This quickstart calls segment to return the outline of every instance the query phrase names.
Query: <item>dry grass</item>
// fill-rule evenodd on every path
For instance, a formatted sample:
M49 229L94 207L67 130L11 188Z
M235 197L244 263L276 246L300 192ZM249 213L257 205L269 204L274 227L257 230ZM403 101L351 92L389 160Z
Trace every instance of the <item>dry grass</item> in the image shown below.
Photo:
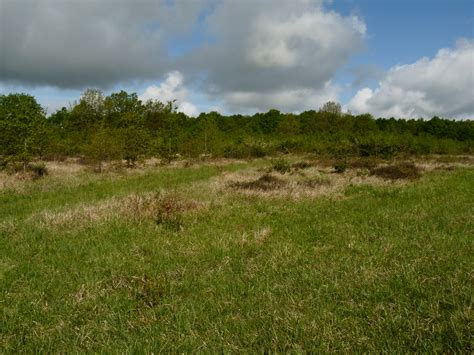
M278 189L283 187L287 182L283 180L267 173L255 180L249 181L237 181L228 185L231 187L236 189L249 190L268 191Z
M370 174L389 180L415 180L421 178L421 170L418 166L411 162L401 162L396 164L377 167L370 170Z
M124 218L136 223L145 223L154 222L158 225L162 225L174 229L182 229L182 224L180 219L184 213L204 207L204 204L196 201L187 199L174 193L156 192L157 193L135 194L131 194L122 198L112 198L93 204L84 204L60 211L43 211L38 214L33 215L27 220L47 229L59 229L68 226L76 228L81 228L102 223L106 223L113 219L120 218Z
M343 196L346 188L350 185L363 185L365 184L379 186L392 185L401 185L406 184L406 180L394 181L389 181L379 177L369 175L368 171L364 171L352 169L342 174L334 174L332 168L323 166L313 166L291 174L282 174L274 173L271 175L267 173L262 174L262 169L251 168L235 172L225 172L212 183L212 188L218 193L238 193L249 196L257 196L265 198L287 198L291 199L314 198L322 196L328 196L339 197Z

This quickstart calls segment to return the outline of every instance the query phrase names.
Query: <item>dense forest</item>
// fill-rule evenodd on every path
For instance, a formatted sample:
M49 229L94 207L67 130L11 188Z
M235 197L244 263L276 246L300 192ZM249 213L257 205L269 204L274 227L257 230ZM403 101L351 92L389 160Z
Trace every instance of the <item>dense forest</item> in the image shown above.
M217 112L203 113L196 117L189 117L177 111L174 102L163 103L156 101L141 102L135 93L130 94L123 91L105 96L97 89L89 89L84 92L79 101L48 116L33 96L22 94L12 94L0 96L0 162L3 167L13 163L24 166L34 159L59 160L72 156L79 157L92 163L122 159L132 166L140 159L155 156L170 160L180 156L196 157L201 156L240 158L258 157L280 153L313 153L335 157L358 156L374 156L384 158L402 155L441 154L469 154L473 153L474 125L473 120L457 121L434 117L430 120L393 118L387 119L376 119L369 114L355 116L349 113L343 113L339 104L330 101L317 111L313 110L298 114L284 113L274 110L249 116L240 115L224 116Z

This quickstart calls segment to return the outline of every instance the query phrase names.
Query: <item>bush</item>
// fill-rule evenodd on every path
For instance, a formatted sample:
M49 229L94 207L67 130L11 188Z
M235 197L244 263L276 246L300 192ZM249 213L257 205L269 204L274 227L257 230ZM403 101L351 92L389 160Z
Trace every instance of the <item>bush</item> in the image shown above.
M421 177L421 172L419 168L415 164L411 162L404 162L393 165L384 166L376 168L370 170L370 174L386 179L391 180L398 180L402 179L415 180Z

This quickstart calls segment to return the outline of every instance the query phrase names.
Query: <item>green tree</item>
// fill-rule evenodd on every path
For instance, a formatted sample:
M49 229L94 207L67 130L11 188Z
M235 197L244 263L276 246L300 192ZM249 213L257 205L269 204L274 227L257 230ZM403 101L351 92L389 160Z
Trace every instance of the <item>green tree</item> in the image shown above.
M0 154L5 160L22 161L24 169L33 156L41 154L47 143L46 128L46 121L44 111L36 101L34 97L26 94L11 94L0 96Z
M82 136L87 135L92 128L93 130L95 126L102 121L104 110L104 97L101 91L97 89L86 89L78 102L72 109L67 120L67 129L71 131L80 132Z
M102 172L104 162L120 158L123 150L121 143L117 137L117 133L111 131L102 127L98 127L91 136L90 141L84 145L83 150L87 157L92 163L97 164L97 172Z
M340 104L333 101L328 101L330 102L327 102L321 107L320 112L325 112L329 113L339 116L343 115L342 114L342 108Z

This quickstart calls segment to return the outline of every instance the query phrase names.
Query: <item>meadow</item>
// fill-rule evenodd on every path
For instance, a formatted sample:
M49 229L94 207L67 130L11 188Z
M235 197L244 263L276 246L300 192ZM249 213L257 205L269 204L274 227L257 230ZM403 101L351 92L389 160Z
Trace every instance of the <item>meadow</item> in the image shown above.
M48 175L40 177L0 174L0 347L4 353L87 351L126 352L149 351L172 352L340 351L401 352L473 352L472 336L474 328L472 304L473 274L474 169L472 157L427 157L408 162L361 159L342 163L309 155L243 160L232 159L175 161L165 165L154 159L133 169L109 164L100 175L72 160L46 163Z

